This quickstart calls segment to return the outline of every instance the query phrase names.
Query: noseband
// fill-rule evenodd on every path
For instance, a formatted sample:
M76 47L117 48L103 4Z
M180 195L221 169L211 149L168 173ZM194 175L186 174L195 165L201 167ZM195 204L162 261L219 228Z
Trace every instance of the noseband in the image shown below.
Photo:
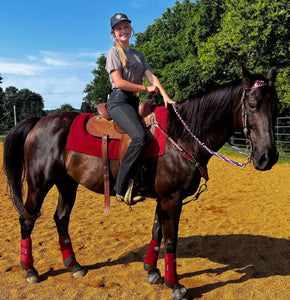
M249 134L248 128L248 124L247 111L245 106L245 102L246 96L247 91L249 91L253 89L259 88L263 86L265 86L268 84L264 81L260 80L256 81L255 81L253 85L249 88L245 88L243 91L240 103L241 103L242 114L242 118L243 132L245 136L246 140L247 146L248 151L252 154L252 145Z

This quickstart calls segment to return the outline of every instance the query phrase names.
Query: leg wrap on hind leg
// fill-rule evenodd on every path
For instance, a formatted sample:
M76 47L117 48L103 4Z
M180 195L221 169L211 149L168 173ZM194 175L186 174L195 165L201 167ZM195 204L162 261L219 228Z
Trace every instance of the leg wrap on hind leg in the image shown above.
M144 269L147 271L153 271L156 269L157 265L158 256L160 248L160 243L158 243L153 240L151 240L148 248L146 256L144 262Z
M70 237L71 236L67 235L59 238L59 242L62 254L63 260L64 265L67 267L72 267L76 262L74 251L73 251L71 242Z
M176 254L171 254L165 253L165 274L164 281L168 287L172 288L178 283L176 271Z
M22 268L27 271L29 269L32 267L33 267L33 263L32 248L32 243L31 238L26 238L28 239L21 239L21 258L20 263Z

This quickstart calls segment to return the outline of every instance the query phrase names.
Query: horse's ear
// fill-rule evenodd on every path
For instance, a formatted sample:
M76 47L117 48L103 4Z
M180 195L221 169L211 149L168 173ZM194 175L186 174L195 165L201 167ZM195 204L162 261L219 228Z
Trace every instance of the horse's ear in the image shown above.
M269 85L273 85L276 79L276 75L277 67L275 66L273 67L269 70L267 79L269 80Z
M243 85L243 89L249 88L250 86L250 77L251 75L249 71L242 65L241 68L241 72Z
M249 77L250 76L250 72L245 68L246 67L242 65L240 71L241 69L241 74L243 78L245 77Z

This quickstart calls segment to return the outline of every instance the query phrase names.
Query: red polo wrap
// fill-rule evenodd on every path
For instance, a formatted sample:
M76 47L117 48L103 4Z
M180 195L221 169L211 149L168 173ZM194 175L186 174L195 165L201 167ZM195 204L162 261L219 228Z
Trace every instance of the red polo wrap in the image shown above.
M164 279L167 285L168 285L171 287L173 287L178 283L176 271L176 254L171 254L165 253L165 275Z
M59 242L62 254L63 260L64 263L66 267L70 267L74 265L76 262L74 251L73 251L71 242L70 237L71 236L67 235L59 238Z
M21 263L23 269L27 270L34 266L33 265L32 247L32 243L31 238L26 238L28 239L21 239Z
M144 263L151 266L151 269L148 271L153 271L156 269L157 265L158 256L160 248L160 243L158 243L153 240L151 240L148 248Z

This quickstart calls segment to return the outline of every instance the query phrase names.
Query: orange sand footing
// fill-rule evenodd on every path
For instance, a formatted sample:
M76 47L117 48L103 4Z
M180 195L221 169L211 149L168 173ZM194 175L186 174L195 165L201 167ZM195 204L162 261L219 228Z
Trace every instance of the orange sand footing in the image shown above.
M177 265L180 283L188 288L189 299L219 300L230 299L240 300L251 299L272 299L286 300L290 299L290 207L289 184L290 173L289 164L275 165L271 171L257 172L251 165L244 169L232 166L216 158L212 158L209 164L209 174L208 191L203 194L198 201L184 206L180 222ZM20 230L17 213L8 197L5 176L1 172L0 183L0 197L1 201L0 218L0 299L165 299L171 299L171 290L164 285L151 286L146 280L146 273L143 269L143 262L151 235L151 230L155 209L155 199L149 199L132 207L133 211L129 212L127 206L111 198L111 209L108 215L104 213L103 195L93 193L79 186L76 203L71 216L70 233L78 262L89 269L88 275L80 279L72 279L70 272L63 266L53 216L57 201L57 192L54 187L45 199L42 209L42 216L37 220L32 236L35 266L43 280L37 284L27 284L24 278L26 273L20 268ZM162 246L158 263L162 275L164 275L164 250ZM0 143L0 156L3 157L3 143Z

